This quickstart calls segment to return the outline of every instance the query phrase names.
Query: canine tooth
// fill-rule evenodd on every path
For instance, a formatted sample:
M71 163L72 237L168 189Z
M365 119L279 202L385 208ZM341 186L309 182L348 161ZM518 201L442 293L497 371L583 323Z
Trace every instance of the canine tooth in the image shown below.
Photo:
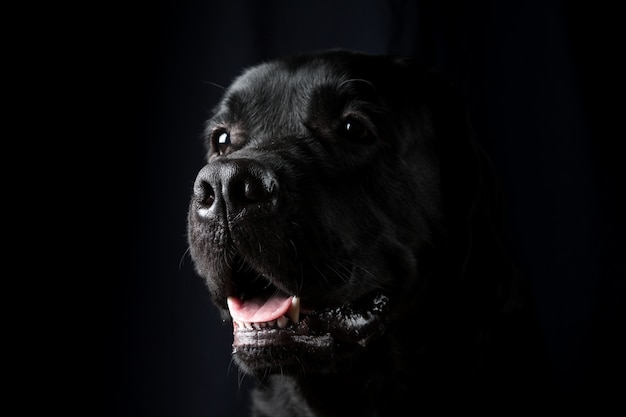
M249 322L243 322L244 325L246 329L252 329L252 324Z
M288 317L295 323L299 323L300 307L300 301L299 297L293 296L291 301L291 305L288 310L287 313Z
M276 321L277 324L279 328L285 328L287 324L288 320L287 317L283 316L280 316Z
M262 327L260 323L252 323L252 326L253 328L258 330L259 329Z
M276 325L277 320L276 322L276 320L272 320L266 323L267 327L275 327Z

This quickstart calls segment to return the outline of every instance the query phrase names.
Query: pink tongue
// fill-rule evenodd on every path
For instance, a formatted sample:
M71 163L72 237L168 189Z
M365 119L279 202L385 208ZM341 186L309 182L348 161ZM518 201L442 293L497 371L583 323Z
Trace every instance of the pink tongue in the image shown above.
M292 297L285 298L285 297L273 296L268 299L254 298L249 300L243 301L235 297L228 297L227 300L228 307L233 320L255 323L266 322L276 319L285 314L291 305L292 301Z

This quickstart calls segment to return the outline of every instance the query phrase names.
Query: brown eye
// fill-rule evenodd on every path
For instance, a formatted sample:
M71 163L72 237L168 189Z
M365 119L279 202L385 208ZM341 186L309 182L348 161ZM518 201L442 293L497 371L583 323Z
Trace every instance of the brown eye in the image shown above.
M216 138L215 147L219 155L223 155L224 154L231 143L230 133L228 132L222 131L216 135Z
M339 134L343 137L357 143L372 143L375 139L368 128L364 126L361 122L355 119L356 118L349 117L342 122L339 128Z

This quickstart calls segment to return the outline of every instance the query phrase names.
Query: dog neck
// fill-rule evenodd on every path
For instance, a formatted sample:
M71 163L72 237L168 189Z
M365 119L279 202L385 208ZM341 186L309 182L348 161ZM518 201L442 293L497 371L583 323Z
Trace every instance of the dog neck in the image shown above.
M536 361L531 344L525 342L527 336L523 331L516 335L519 352L495 353L488 343L481 342L473 335L456 331L453 320L447 320L449 328L436 330L437 334L431 338L416 340L416 335L427 334L434 330L412 328L415 324L407 321L393 328L346 368L339 369L334 372L296 376L284 375L273 375L261 380L252 396L256 411L255 417L341 416L378 417L403 415L406 409L419 409L425 412L452 413L491 409L495 411L513 401L518 392L533 392L531 397L546 400L545 389L535 377L534 365L541 369L546 364ZM518 369L505 368L502 355L518 358ZM481 338L492 339L496 335L483 329ZM529 400L528 405L517 405L530 408L538 403ZM436 344L433 340L444 341Z
M267 416L278 417L314 416L337 417L353 416L376 417L401 415L409 402L414 405L417 400L415 393L415 376L413 366L400 353L399 344L391 348L390 344L400 341L383 338L365 354L346 368L330 373L310 374L298 376L280 375L272 375L260 382L252 396L255 408L260 411L255 417ZM398 357L389 356L389 351L397 351Z
M317 416L337 417L342 416L358 416L369 417L391 415L391 410L387 410L381 413L379 409L380 398L388 388L380 378L372 378L372 374L360 377L355 374L329 374L309 375L305 377L277 375L273 375L266 380L262 387L257 388L252 397L256 409L261 411L255 417L268 416L276 417ZM393 415L400 415L400 395L395 402L389 396L385 401L395 405Z

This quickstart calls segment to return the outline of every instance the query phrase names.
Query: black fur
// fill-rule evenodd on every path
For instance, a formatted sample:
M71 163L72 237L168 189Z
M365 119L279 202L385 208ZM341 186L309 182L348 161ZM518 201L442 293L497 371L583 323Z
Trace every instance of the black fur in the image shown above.
M244 298L266 286L285 295L297 295L310 313L295 327L241 333L233 356L240 369L260 380L255 392L253 416L394 416L408 412L501 410L503 414L533 408L547 398L541 344L522 282L499 241L499 196L491 165L474 140L463 101L450 86L409 59L338 51L327 51L268 62L247 70L231 85L206 126L208 162L197 176L188 217L189 248L198 274L205 279L212 298L226 320L230 318L225 299L233 295Z

